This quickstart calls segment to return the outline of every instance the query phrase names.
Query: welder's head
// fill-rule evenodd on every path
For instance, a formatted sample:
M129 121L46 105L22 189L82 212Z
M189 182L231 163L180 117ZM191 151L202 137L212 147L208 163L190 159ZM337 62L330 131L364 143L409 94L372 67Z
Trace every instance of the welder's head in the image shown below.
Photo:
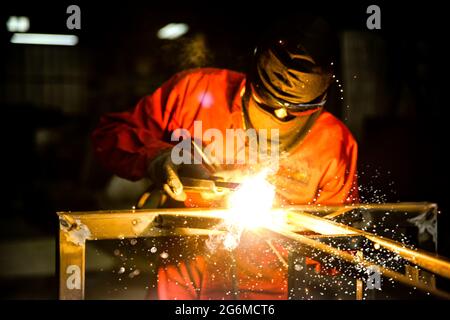
M285 26L274 30L271 35L255 49L252 67L247 78L244 100L244 113L247 121L254 129L279 129L280 149L284 151L288 151L303 139L322 111L327 99L327 90L332 80L333 57L335 40L329 27L322 19L311 17L306 17L295 22L295 25Z

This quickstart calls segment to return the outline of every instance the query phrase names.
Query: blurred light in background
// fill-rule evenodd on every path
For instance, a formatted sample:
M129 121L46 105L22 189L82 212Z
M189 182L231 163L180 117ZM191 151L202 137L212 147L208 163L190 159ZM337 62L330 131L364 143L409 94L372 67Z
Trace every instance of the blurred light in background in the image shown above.
M177 38L183 35L188 32L189 28L187 24L181 23L171 23L161 28L157 33L157 37L160 39L165 39L172 40Z
M28 17L20 16L21 17L14 16L10 16L7 21L6 26L7 24L7 30L10 32L27 32L29 29L30 24L29 19Z
M11 39L11 43L20 44L26 44L49 45L54 45L73 46L78 43L78 37L74 35L50 34L45 34L23 33L15 33Z

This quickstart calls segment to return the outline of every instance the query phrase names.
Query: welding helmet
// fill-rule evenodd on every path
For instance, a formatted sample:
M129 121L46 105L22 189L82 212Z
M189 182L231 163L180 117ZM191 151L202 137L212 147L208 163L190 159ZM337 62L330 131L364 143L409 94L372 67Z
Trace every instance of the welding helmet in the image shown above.
M247 126L257 129L279 129L279 146L281 151L289 151L305 137L322 111L327 99L327 90L332 81L334 48L336 41L330 29L323 19L312 17L303 17L288 24L283 24L273 30L255 49L251 69L248 73L243 101L244 116Z

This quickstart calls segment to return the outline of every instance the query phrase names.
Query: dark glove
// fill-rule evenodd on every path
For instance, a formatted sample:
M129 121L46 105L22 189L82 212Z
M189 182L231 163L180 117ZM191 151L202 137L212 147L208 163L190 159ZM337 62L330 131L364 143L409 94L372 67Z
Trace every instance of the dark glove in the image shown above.
M162 153L153 160L150 164L148 170L149 177L154 184L161 186L168 196L177 201L186 201L186 195L183 189L183 186L179 178L178 173L179 165L174 164L171 159L171 149Z

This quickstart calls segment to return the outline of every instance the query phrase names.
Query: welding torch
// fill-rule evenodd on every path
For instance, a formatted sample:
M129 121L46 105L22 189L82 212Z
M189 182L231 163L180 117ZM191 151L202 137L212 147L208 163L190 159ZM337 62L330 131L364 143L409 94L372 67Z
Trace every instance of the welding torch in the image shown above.
M190 141L191 145L191 159L196 159L200 156L199 165L195 164L188 166L181 166L177 172L171 168L171 174L175 174L183 186L181 190L193 193L199 193L203 195L209 195L213 198L222 197L226 194L239 188L240 184L235 182L226 182L214 174L218 172L223 171L222 166L208 156L196 142L191 137ZM166 185L162 188L156 184L152 184L139 198L135 208L157 208L165 205L168 197L167 196L170 191L174 192L173 188L165 190L171 186ZM192 162L197 163L197 161Z

